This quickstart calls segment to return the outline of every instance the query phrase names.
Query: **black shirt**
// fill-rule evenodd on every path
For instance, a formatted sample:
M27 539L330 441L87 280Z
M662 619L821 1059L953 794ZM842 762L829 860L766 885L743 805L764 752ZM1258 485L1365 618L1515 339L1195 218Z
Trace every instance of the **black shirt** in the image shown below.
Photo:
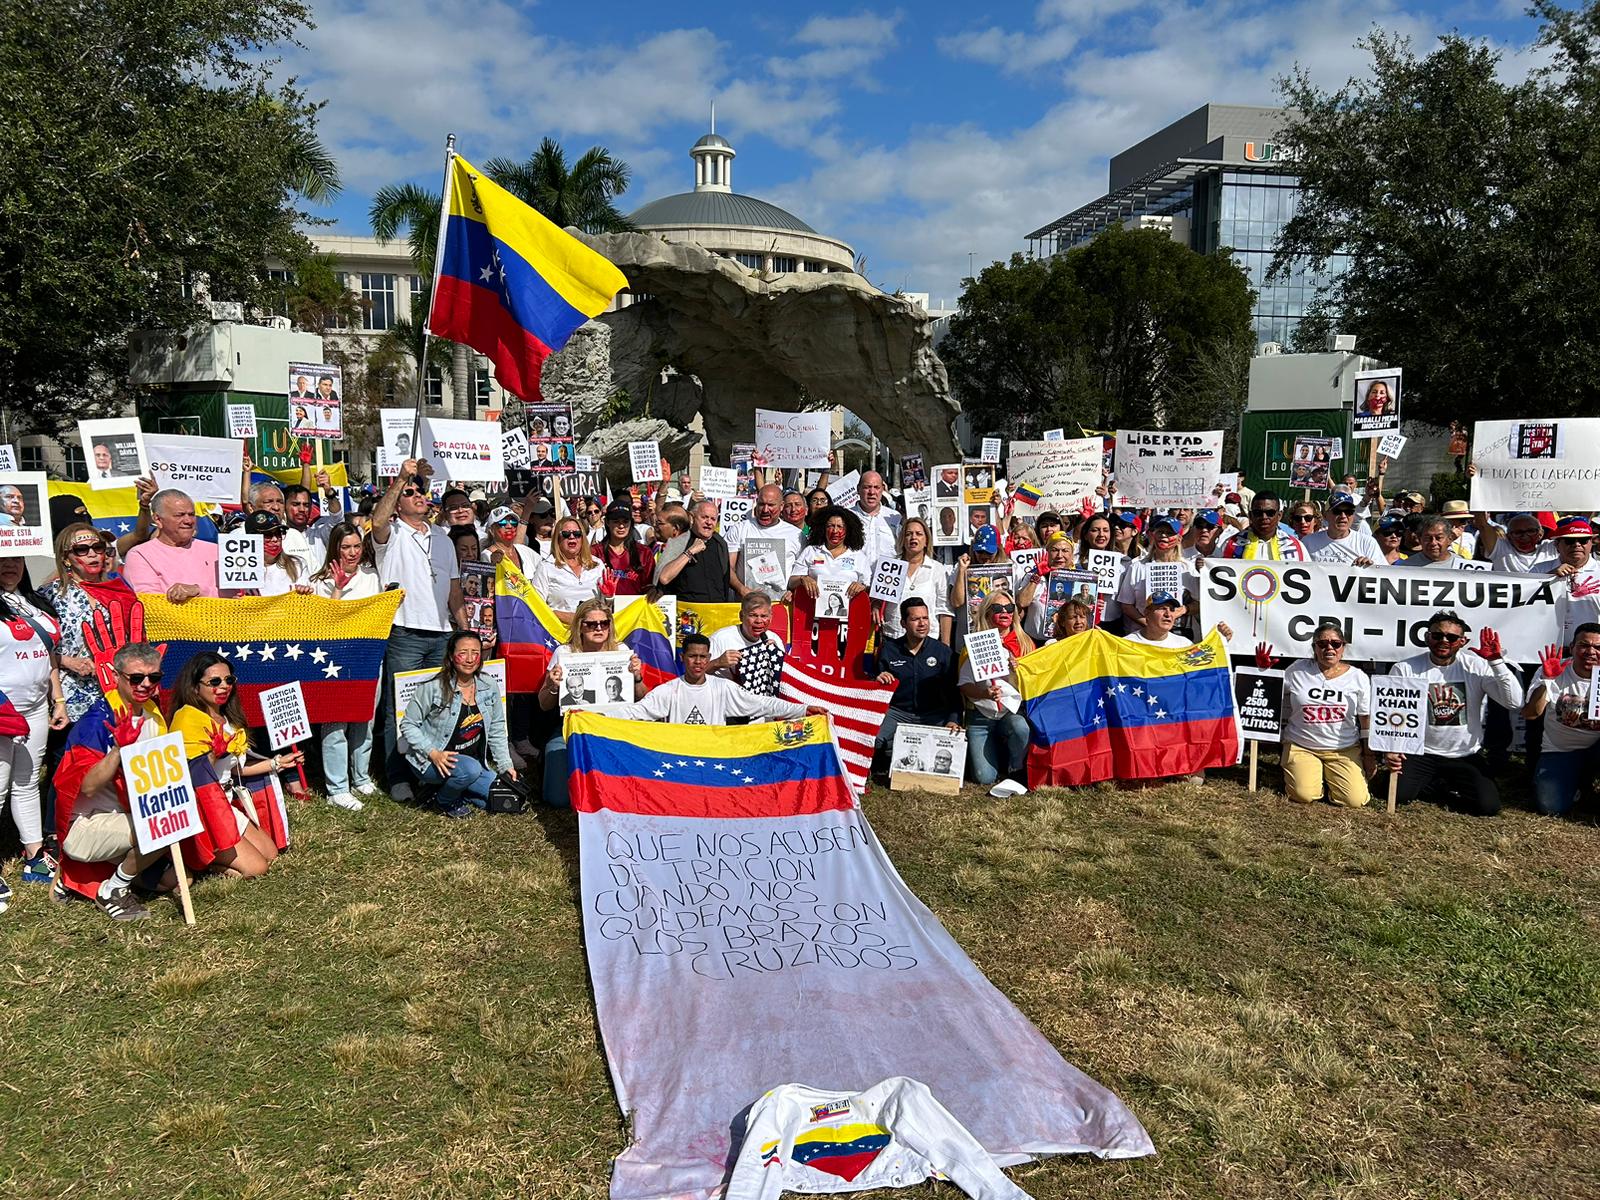
M726 543L720 535L713 535L705 545L662 590L675 596L681 601L691 603L727 603L734 598L730 582L730 558ZM691 535L691 548L698 538Z
M895 676L898 686L890 703L893 709L913 715L917 724L940 725L961 722L961 706L957 697L951 649L931 636L924 639L915 656L908 650L906 637L883 639L878 656L878 668Z

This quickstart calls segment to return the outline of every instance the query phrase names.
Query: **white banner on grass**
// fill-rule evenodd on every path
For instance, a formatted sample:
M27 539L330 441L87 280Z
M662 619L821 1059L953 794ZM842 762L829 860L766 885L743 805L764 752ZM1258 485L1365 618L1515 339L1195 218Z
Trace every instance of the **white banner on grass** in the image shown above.
M1551 419L1477 422L1474 427L1473 460L1477 470L1471 481L1469 504L1474 511L1592 511L1600 508L1600 418Z
M1101 438L1077 438L1055 440L1011 442L1007 462L1009 480L1013 487L1023 483L1031 484L1042 492L1041 507L1061 512L1076 511L1085 498L1092 498L1102 483L1103 447Z
M1118 430L1114 465L1117 488L1133 507L1199 507L1207 500L1221 471L1222 431L1175 432Z
M723 1180L737 1114L780 1080L815 1080L851 1089L896 1074L920 1080L1003 1166L1043 1154L1092 1152L1111 1159L1153 1153L1146 1131L1114 1094L1072 1066L982 974L930 911L906 888L859 810L749 818L650 816L603 810L579 814L584 939L601 1033L619 1106L631 1119L633 1138L614 1164L611 1200L710 1194Z
M481 421L435 418L427 418L421 423L417 459L431 463L436 480L455 482L500 482L506 477L501 424L497 421Z
M1232 627L1229 654L1249 656L1261 640L1271 644L1275 655L1310 658L1310 640L1318 623L1326 618L1340 622L1352 660L1395 662L1423 652L1428 619L1437 611L1454 610L1476 631L1490 626L1500 635L1508 661L1537 664L1543 647L1559 637L1573 604L1582 604L1586 613L1594 610L1585 600L1572 601L1568 582L1557 577L1385 567L1364 568L1313 563L1201 560L1201 615L1206 628L1223 622Z
M229 439L185 436L147 431L143 436L151 476L159 490L174 488L183 491L194 503L239 504L241 496L243 448L240 442Z
M755 439L756 453L766 465L781 468L827 468L830 464L831 430L831 412L819 411L796 413L757 409L755 416Z

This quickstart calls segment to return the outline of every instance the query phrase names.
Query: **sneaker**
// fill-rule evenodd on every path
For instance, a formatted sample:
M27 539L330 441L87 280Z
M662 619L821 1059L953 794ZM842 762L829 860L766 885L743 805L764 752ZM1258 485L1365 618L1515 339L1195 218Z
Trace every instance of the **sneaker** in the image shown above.
M361 811L364 807L363 802L348 792L342 792L329 795L326 800L330 805L350 811Z
M32 857L23 859L21 879L24 884L48 884L53 880L55 865L42 849Z
M112 921L122 922L143 919L150 916L150 910L136 899L127 887L119 887L106 894L97 896L96 904Z
M1009 798L1026 794L1028 789L1018 781L1010 779L1002 779L991 788L988 794L995 798Z
M370 796L376 794L379 788L373 783L368 781L362 783L356 784L353 789L354 793L361 796Z
M411 785L402 782L390 787L389 794L393 799L402 803L410 802L414 795Z
M12 889L0 876L0 913L4 913L9 908L13 895Z
M463 819L470 818L476 815L478 810L469 804L462 803L450 808L441 810L443 816L450 819Z
M58 876L52 884L49 898L53 903L64 904L80 898L79 894L68 888Z

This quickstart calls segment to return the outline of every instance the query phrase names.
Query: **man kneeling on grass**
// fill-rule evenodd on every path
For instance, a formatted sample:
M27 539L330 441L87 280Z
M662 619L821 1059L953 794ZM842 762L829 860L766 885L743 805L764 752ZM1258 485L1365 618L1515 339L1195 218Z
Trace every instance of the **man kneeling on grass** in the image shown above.
M707 674L711 662L710 639L703 634L687 634L682 643L683 675L657 686L642 700L611 710L608 715L629 719L705 725L727 725L731 718L786 720L826 713L820 706L807 707L773 697L756 695L727 678Z
M161 650L146 643L130 643L117 650L112 663L122 715L115 716L107 699L100 700L74 725L56 776L58 834L61 848L60 874L56 885L58 898L64 898L68 888L92 899L112 920L125 921L148 917L149 911L130 891L134 878L163 854L140 855L121 768L120 748L166 733L158 705L161 676Z

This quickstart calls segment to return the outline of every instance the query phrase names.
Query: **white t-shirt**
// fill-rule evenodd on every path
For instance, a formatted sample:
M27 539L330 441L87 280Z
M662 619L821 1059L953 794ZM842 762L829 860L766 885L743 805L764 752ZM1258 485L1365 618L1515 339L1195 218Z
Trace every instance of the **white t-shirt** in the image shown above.
M721 532L731 555L740 549L748 537L760 540L781 540L785 545L786 552L790 561L799 554L802 544L799 529L779 519L770 526L762 526L750 517Z
M1194 643L1188 638L1175 632L1170 632L1164 637L1158 640L1147 635L1141 628L1125 635L1126 640L1142 644L1171 648L1191 647Z
M1543 746L1544 751L1567 752L1587 750L1600 740L1600 723L1587 720L1590 682L1576 673L1570 662L1559 676L1552 681L1540 674L1531 685L1529 696L1543 688L1548 694L1548 703L1544 713Z
M1590 564L1564 579L1558 579L1554 589L1557 602L1557 612L1562 622L1559 637L1553 639L1565 647L1570 647L1576 628L1585 622L1600 622L1600 569L1592 559ZM1554 563L1544 569L1543 573L1553 575L1560 564ZM1574 595L1575 591L1582 592L1587 591L1587 595Z
M870 587L872 558L863 550L846 550L836 558L825 548L818 546L808 546L800 552L791 571L794 576L807 576L818 579L844 579Z
M1427 723L1424 752L1450 758L1470 757L1481 748L1484 700L1487 695L1509 709L1519 708L1524 700L1521 683L1502 659L1491 664L1469 649L1463 648L1448 667L1435 666L1427 653L1393 664L1391 677L1423 680L1427 690Z
M1284 741L1307 749L1320 750L1342 750L1360 741L1358 717L1370 715L1370 679L1361 669L1350 667L1338 677L1329 680L1312 660L1297 660L1284 671Z
M677 724L706 725L726 725L731 717L760 718L767 720L798 719L805 716L805 706L776 698L757 695L720 676L708 675L700 685L691 685L679 676L655 687L643 700L610 711L609 716L638 720L665 721Z
M554 559L540 559L531 582L553 610L572 613L582 601L597 597L605 568L597 562L587 569L581 568L576 574L568 567L556 565Z
M331 575L313 582L314 594L326 598L349 600L368 598L379 594L383 589L376 570L363 564L359 566L355 575L349 580L344 589L336 594L335 580Z
M384 588L396 583L405 591L405 597L397 611L394 622L396 627L445 632L452 626L449 605L451 584L461 576L453 542L443 530L435 525L420 531L394 517L387 542L373 542L379 577Z
M1343 565L1351 563L1358 558L1365 558L1376 564L1383 560L1383 553L1375 538L1362 527L1352 526L1351 532L1343 538L1334 540L1328 530L1319 530L1303 538L1303 544L1312 561L1326 564Z
M24 612L49 635L52 644L46 644L32 627L0 605L0 633L0 689L18 710L27 711L49 698L51 652L60 642L59 624L54 618L25 601L21 595L12 594L6 598L17 611Z
M746 638L737 623L717 630L710 635L710 653L712 658L716 659L729 650L743 650L755 644ZM765 641L781 648L783 644L782 639L770 629L765 633ZM733 667L714 672L717 676L727 678L736 682Z
M949 601L950 568L930 558L925 558L922 564L908 578L902 599L920 598L927 604L931 623L931 635L937 637L939 616L952 614ZM901 618L900 607L897 603L885 605L882 627L885 637L901 637L905 632Z
M868 515L858 506L850 510L861 520L864 531L864 551L870 563L881 558L894 555L897 549L898 533L902 519L901 514L881 503L878 512Z
M288 570L281 562L266 564L263 572L262 585L255 591L258 596L274 596L286 594L293 591L297 580L290 578ZM299 569L298 581L307 581L309 576L302 559L297 565ZM289 557L286 549L284 557Z
M1537 574L1546 572L1558 563L1558 556L1550 541L1542 541L1536 545L1533 551L1526 553L1517 551L1508 536L1502 535L1496 543L1489 559L1493 571L1503 573Z

